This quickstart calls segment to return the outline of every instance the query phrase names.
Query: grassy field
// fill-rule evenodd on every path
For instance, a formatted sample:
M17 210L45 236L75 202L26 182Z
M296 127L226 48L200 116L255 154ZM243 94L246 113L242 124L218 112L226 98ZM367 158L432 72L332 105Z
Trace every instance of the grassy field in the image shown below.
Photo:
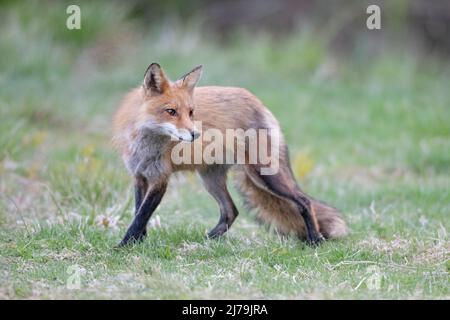
M450 72L448 64L412 52L409 48L385 46L375 56L364 45L347 59L335 59L323 43L306 31L275 41L268 36L240 33L223 46L201 32L195 25L181 28L174 22L144 28L124 19L122 8L86 3L83 7L82 31L70 31L65 28L65 7L56 5L45 10L32 3L25 2L1 11L0 43L0 299L121 298L185 299L190 298L290 298L301 299L430 298L449 299L450 245L448 232L450 225ZM174 177L167 193L155 215L146 242L129 249L113 250L131 221L133 203L131 181L110 143L110 119L121 96L130 88L140 83L146 67L153 61L159 62L174 79L198 64L204 64L204 75L199 85L215 84L245 87L261 98L279 120L289 145L296 175L307 192L336 206L343 211L351 230L349 237L311 248L294 239L281 237L256 223L252 213L245 210L237 194L232 191L241 213L230 231L220 240L207 240L204 234L218 222L218 208L193 174ZM81 281L78 289L69 285L78 273Z

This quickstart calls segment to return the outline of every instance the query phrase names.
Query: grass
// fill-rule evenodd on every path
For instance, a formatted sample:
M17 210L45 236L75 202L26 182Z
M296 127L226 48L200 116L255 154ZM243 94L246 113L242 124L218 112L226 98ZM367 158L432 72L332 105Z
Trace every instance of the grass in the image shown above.
M449 299L450 129L450 72L445 63L408 52L403 47L385 46L376 57L363 44L346 59L335 59L322 43L305 30L276 41L265 35L249 35L244 32L223 46L201 33L194 25L182 29L178 24L160 23L144 30L137 22L126 20L126 8L99 3L82 5L83 19L82 31L65 30L64 3L40 11L37 2L22 4L10 4L2 11L0 99L0 298L12 299L21 298L152 298L156 299L219 298L336 298L341 299L392 298ZM313 195L332 203L343 211L351 229L349 237L311 248L292 238L283 238L254 222L252 213L246 212L233 189L233 197L239 205L240 215L226 236L216 241L207 240L204 234L218 222L218 208L193 174L174 177L165 198L155 214L161 222L153 221L146 242L125 250L113 250L131 221L133 204L131 181L110 143L110 119L121 96L130 88L139 84L146 66L157 60L174 79L199 63L204 65L204 76L200 83L245 87L261 98L279 120L291 150L295 171L303 188ZM67 285L73 278L74 265L82 278L79 289L69 289ZM369 286L374 274L379 275L380 287Z

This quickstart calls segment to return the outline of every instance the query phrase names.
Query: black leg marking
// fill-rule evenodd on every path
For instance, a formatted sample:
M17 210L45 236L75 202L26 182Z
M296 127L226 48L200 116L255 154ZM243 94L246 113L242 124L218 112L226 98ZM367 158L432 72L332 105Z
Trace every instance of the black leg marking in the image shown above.
M309 200L305 197L301 195L297 195L293 200L296 204L300 213L304 220L307 231L307 239L308 243L312 245L316 245L323 241L324 238L317 229L314 223L311 211L311 204Z
M135 215L137 214L140 207L142 203L143 197L141 188L137 185L135 185Z
M310 201L299 189L290 174L284 173L285 177L281 177L281 172L274 175L261 175L257 169L258 168L247 168L247 172L257 185L262 185L269 191L277 196L287 199L295 203L301 216L304 221L307 233L307 242L312 245L318 244L325 239L324 238L317 229L314 222L311 210L311 205Z
M139 176L135 178L135 183L134 187L135 191L135 215L137 214L148 189L148 184L146 178Z
M121 242L118 246L120 247L128 244L141 241L145 237L146 231L146 227L149 220L154 211L159 204L165 192L167 185L163 184L149 189L136 214L133 221L128 230L125 236Z
M134 185L135 191L135 215L137 215L141 206L148 189L148 184L146 178L141 176L139 176L135 178L135 187ZM147 233L146 227L143 232L143 236L145 237Z

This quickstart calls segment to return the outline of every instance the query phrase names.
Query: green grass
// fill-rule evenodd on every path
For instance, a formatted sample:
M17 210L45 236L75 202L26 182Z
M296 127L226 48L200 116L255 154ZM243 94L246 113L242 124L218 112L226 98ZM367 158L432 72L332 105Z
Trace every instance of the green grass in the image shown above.
M450 207L450 72L444 62L402 51L401 47L385 46L376 57L363 45L345 60L334 58L323 43L306 31L275 41L267 36L242 33L225 45L221 45L201 33L195 26L186 27L156 24L143 30L136 22L125 20L125 9L104 4L82 4L84 18L81 32L65 30L65 7L62 3L41 11L36 3L12 4L2 12L0 40L0 200L0 298L237 298L358 298L449 298L450 244L448 235ZM311 248L294 239L281 237L257 224L232 190L241 213L230 231L220 240L207 240L204 234L218 222L218 208L193 174L174 177L165 198L155 214L161 223L151 228L146 242L125 250L113 250L132 219L132 194L131 181L110 143L110 119L121 96L130 88L139 84L146 66L157 60L174 79L198 64L205 65L201 85L213 84L245 87L261 98L279 120L294 159L298 157L311 165L306 170L298 162L293 170L300 175L300 184L309 193L342 209L351 229L349 237ZM82 268L80 289L67 289L71 266ZM376 266L381 280L379 289L369 288L370 266ZM99 215L118 218L117 228L98 225Z

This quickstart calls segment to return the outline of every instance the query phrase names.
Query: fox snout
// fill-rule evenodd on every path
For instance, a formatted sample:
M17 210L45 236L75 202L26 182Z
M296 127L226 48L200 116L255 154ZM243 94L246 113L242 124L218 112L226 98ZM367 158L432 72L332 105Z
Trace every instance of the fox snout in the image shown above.
M191 139L187 139L183 138L186 136L182 135L180 136L180 140L193 141L199 137L200 137L200 132L198 132L198 131L194 129L195 130L186 130L189 132L190 138Z
M200 137L200 132L194 129L193 130L181 129L179 131L178 129L179 135L179 140L182 141L189 141L191 142L195 140Z
M193 141L200 137L200 132L199 132L195 130L193 130L192 132L191 130L192 140Z

